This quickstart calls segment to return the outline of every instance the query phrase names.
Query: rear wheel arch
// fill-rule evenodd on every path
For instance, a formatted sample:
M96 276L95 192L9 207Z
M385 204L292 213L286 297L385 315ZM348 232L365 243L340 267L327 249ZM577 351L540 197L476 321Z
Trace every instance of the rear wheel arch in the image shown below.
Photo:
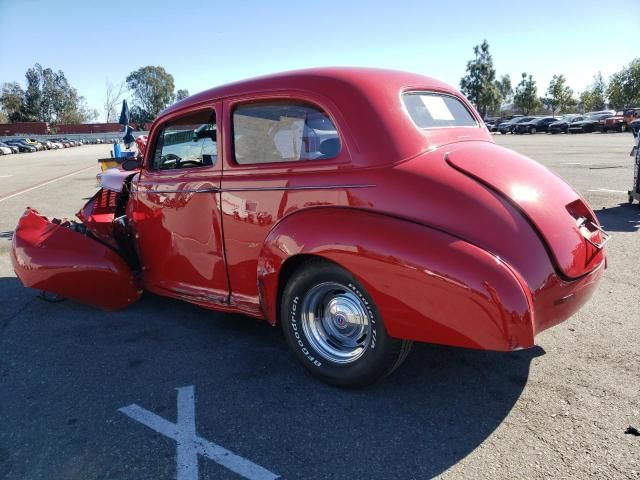
M289 278L314 259L333 263L351 274L371 296L379 310L389 334L395 338L495 350L506 350L533 345L533 303L526 283L514 270L485 250L446 232L400 218L358 209L339 207L319 207L300 215L295 214L275 228L264 242L258 267L258 285L261 307L268 322L273 326L277 322L283 289ZM415 239L400 247L395 238ZM341 217L342 228L335 230L337 216ZM380 235L361 235L362 231L377 231ZM428 291L437 292L438 300L432 295L424 295ZM477 323L471 322L467 318L475 318ZM440 300L447 303L438 305Z

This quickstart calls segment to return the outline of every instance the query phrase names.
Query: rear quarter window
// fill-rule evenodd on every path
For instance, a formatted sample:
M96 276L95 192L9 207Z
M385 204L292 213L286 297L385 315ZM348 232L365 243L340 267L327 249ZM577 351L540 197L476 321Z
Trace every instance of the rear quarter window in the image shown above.
M462 127L474 127L478 126L476 119L461 101L450 95L428 92L410 92L402 95L402 99L405 107L409 115L417 126L422 129L431 128Z

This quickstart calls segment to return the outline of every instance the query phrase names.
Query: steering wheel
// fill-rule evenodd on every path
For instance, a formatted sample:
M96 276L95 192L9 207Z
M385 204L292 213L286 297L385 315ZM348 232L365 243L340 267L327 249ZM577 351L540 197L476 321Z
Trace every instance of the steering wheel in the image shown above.
M187 160L181 161L183 160L178 160L175 168L190 167L197 167L202 166L202 162L195 160Z
M164 165L169 162L173 161L176 163L170 168L179 168L180 163L181 159L182 158L177 155L172 153L169 153L161 156L161 159L160 168L168 168Z

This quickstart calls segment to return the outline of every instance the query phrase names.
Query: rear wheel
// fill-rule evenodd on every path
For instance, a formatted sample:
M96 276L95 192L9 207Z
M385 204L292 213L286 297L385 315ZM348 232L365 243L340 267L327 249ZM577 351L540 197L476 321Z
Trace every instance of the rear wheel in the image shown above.
M537 132L536 127L532 127L529 129L529 133L531 134L535 134Z
M412 342L393 338L387 334L383 321L373 301L362 285L347 271L332 263L321 261L311 261L302 265L287 282L282 295L280 322L287 342L294 354L313 375L328 383L344 387L358 387L370 384L389 374L401 364L409 353Z
M620 132L626 132L627 130L627 124L624 122L620 124L619 129Z

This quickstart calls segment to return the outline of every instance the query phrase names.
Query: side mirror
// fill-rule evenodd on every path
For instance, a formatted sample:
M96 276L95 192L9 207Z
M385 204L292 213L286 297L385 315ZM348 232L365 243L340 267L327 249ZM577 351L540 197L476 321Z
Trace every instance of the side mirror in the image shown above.
M130 171L135 170L140 168L142 162L136 158L132 158L126 160L120 165L122 169L126 171Z

